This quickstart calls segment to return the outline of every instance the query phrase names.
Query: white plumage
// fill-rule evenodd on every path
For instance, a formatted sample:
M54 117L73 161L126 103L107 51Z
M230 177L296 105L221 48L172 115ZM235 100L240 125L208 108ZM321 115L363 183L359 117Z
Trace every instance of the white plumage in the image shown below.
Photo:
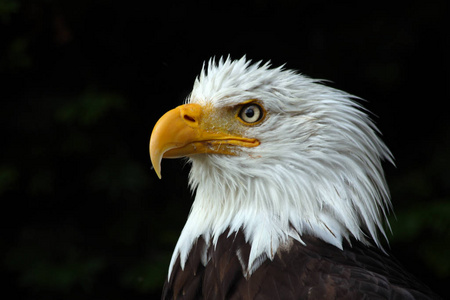
M221 118L224 110L255 98L267 111L264 121L254 126L236 128L244 137L255 138L261 142L259 146L239 149L239 155L194 155L188 159L192 165L189 180L190 186L196 193L190 214L175 249L169 269L169 276L178 257L183 268L191 248L199 237L215 245L220 234L229 228L231 233L242 228L246 239L251 245L249 262L241 262L244 274L251 275L265 258L273 259L278 250L289 245L294 240L302 241L302 235L306 234L316 236L341 249L343 239L355 238L366 244L371 239L380 247L379 233L385 236L386 215L390 207L389 193L380 161L386 160L392 163L392 155L379 137L375 125L351 95L324 85L319 81L279 67L271 69L269 64L252 64L244 57L239 60L221 59L217 62L210 60L194 83L194 88L186 102L213 108L212 118ZM202 261L205 266L209 258L205 247Z

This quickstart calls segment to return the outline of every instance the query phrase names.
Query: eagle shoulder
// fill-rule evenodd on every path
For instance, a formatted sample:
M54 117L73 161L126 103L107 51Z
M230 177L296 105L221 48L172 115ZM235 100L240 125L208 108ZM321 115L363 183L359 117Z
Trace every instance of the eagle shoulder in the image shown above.
M365 246L353 240L352 245L346 244L342 250L313 236L302 236L303 244L295 240L289 249L280 250L272 259L261 257L264 261L250 276L245 270L251 247L245 240L244 234L240 231L230 234L227 230L219 238L216 246L207 247L207 243L200 237L193 246L183 269L178 258L171 274L163 289L163 299L330 299L440 299L403 269L396 260L377 249ZM203 251L207 251L207 262L205 266L202 261Z

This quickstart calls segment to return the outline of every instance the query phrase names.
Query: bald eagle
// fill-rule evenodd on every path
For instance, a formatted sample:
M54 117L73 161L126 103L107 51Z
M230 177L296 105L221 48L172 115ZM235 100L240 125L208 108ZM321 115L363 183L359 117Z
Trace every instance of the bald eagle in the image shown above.
M189 184L196 195L189 216L174 250L162 299L433 299L438 297L401 268L396 260L386 253L381 243L386 237L387 216L391 209L390 196L380 161L393 162L391 153L379 137L378 130L354 97L342 91L325 86L321 82L282 67L272 68L269 63L252 63L244 57L238 60L212 58L202 69L185 104L177 107L162 116L153 129L149 145L152 165L160 178L162 158L187 157L191 165Z

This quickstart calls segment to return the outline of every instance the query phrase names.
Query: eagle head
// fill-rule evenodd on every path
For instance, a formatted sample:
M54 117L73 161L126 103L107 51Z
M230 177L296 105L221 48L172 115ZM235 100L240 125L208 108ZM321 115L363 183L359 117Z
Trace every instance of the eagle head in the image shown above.
M389 195L381 163L382 159L392 162L392 155L379 137L375 126L366 113L351 95L324 85L319 81L280 67L272 69L268 63L252 63L244 57L238 60L225 59L211 60L203 67L185 104L166 113L156 124L150 140L150 154L155 171L160 176L162 158L187 157L191 165L189 184L196 194L190 214L176 247L172 261L179 257L182 267L194 243L201 236L208 242L207 247L215 245L219 236L228 229L230 234L239 230L244 232L246 241L251 244L250 258L245 271L250 273L257 267L261 257L272 259L278 250L289 246L293 239L302 242L302 235L313 235L341 249L344 239L354 238L367 244L372 240L380 247L379 233L385 235L384 226L390 205Z

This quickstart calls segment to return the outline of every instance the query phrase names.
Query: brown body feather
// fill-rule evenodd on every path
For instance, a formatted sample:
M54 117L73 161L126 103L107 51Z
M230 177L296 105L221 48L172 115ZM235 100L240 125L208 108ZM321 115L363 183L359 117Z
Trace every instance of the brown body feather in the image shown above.
M197 239L182 270L179 257L175 263L170 277L164 287L162 299L319 299L440 299L429 290L401 268L397 261L375 248L369 248L353 240L351 246L345 242L343 251L313 236L302 236L305 245L295 240L290 248L277 252L273 260L267 259L248 277L243 271L242 264L249 260L250 246L245 240L243 232L233 233L229 237L227 231L218 238L217 246L207 249L209 262L204 266L201 260L206 244L202 238Z

